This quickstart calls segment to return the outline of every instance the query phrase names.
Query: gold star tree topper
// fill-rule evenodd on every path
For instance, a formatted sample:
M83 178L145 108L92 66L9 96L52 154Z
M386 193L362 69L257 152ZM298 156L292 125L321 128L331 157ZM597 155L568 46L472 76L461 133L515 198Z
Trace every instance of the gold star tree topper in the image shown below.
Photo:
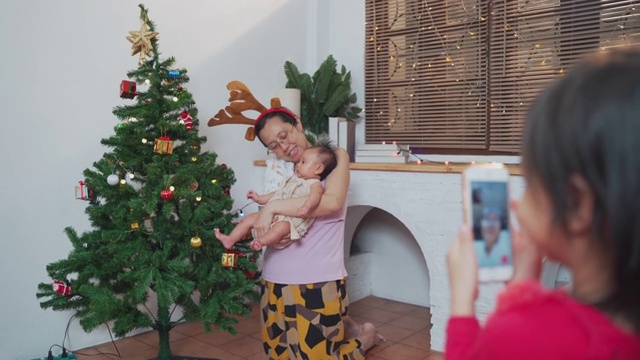
M159 32L150 32L145 20L141 20L141 26L139 31L129 31L129 35L125 38L132 43L132 56L139 53L140 54L139 63L141 64L144 60L144 58L150 55L152 47L151 40L157 36Z

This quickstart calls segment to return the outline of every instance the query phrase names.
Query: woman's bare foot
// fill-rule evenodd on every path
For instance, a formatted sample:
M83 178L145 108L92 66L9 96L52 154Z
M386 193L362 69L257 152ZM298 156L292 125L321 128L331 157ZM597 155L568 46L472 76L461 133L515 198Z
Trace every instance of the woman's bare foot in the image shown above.
M385 338L377 332L375 326L371 323L367 322L362 325L362 332L358 338L361 342L364 349L366 351L375 346L381 343L386 341L386 338Z
M213 228L215 236L223 245L226 249L231 249L235 243L235 242L230 236L223 234L219 231L219 228Z

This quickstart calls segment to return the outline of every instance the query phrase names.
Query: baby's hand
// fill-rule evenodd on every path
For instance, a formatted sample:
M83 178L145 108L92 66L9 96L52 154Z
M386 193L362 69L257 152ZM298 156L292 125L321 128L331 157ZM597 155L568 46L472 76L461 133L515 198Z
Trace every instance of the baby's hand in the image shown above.
M253 190L249 190L246 195L247 199L250 199L256 202L257 202L258 199L260 195Z
M307 217L308 215L310 210L309 207L305 206L303 206L299 208L297 212L298 217Z
M262 245L256 240L253 240L250 245L252 249L256 251L260 251L262 249Z

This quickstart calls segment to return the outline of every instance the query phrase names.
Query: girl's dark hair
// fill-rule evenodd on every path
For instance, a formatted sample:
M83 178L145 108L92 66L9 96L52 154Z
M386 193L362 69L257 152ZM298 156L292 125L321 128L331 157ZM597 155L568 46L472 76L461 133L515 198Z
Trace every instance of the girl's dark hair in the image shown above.
M254 126L256 136L265 147L267 147L267 143L266 145L259 136L261 131L264 127L267 121L268 120L274 117L280 117L282 120L282 122L289 123L296 127L297 123L297 119L284 111L275 111L277 112L272 112L261 117L259 121Z
M550 196L553 208L552 218L555 223L565 227L567 217L573 210L573 197L575 193L570 180L571 175L578 175L587 181L594 195L593 224L594 228L592 241L600 243L612 256L614 279L614 289L610 297L600 305L606 312L618 314L631 321L636 331L640 329L640 194L640 51L635 48L596 54L574 67L570 72L547 89L537 98L529 112L524 132L523 147L523 164L528 180L538 181Z
M328 139L320 138L316 142L310 149L318 149L318 154L321 159L324 166L324 171L320 175L320 180L324 180L337 166L337 157L335 153L335 148Z

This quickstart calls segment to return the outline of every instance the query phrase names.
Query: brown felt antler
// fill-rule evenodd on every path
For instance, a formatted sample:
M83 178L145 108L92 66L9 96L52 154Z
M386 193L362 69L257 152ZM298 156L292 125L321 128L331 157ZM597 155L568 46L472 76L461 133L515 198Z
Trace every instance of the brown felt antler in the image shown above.
M245 84L239 81L232 81L227 84L227 88L230 92L229 105L223 109L219 110L217 114L209 120L208 125L211 127L226 124L243 124L251 126L245 134L245 139L252 141L255 139L254 124L256 119L252 119L242 114L244 111L253 110L261 113L268 109L256 99ZM271 98L271 107L281 107L279 98Z

